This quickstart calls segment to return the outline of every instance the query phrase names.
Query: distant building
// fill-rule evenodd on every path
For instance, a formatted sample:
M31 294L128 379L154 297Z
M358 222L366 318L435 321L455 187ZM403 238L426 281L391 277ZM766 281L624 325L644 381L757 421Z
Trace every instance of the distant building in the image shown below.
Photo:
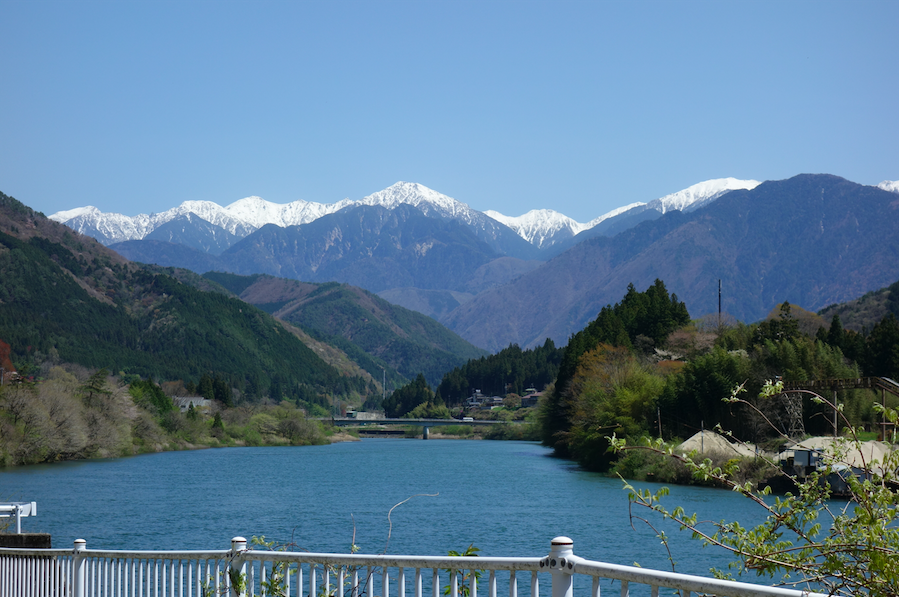
M213 401L200 397L173 397L173 403L178 407L181 412L185 412L189 410L192 405L195 410L204 409L208 409L211 405Z
M467 399L466 404L467 407L482 407L487 400L487 397L479 390L475 390L473 394Z
M521 398L521 407L524 408L532 407L536 406L540 398L543 394L543 392L537 392L533 388L529 388L529 390L534 390L530 393L526 395Z

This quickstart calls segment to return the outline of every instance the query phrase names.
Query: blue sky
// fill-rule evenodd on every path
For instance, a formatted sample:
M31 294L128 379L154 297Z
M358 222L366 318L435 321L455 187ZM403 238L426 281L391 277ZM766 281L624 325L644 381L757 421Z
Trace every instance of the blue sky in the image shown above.
M41 1L0 0L0 190L45 213L87 205L131 215L161 211L187 200L211 200L223 205L252 194L274 202L356 200L401 180L418 182L482 210L493 209L514 217L531 209L551 208L584 222L624 204L652 199L714 177L781 179L806 172L835 174L866 185L899 178L899 2L635 1L631 2L361 1Z

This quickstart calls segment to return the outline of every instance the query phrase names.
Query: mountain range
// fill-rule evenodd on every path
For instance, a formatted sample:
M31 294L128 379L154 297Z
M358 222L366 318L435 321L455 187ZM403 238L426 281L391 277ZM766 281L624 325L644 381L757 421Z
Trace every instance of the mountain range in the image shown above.
M311 284L256 275L248 277L217 273L200 276L188 270L137 264L95 241L43 216L11 197L0 192L0 341L0 357L12 358L23 375L41 374L36 368L68 363L116 373L197 384L203 375L222 377L242 401L282 397L320 404L324 395L360 406L366 400L378 401L386 388L398 388L421 373L436 387L446 371L486 354L425 315L392 304L364 290L337 283Z
M652 201L624 206L583 225L552 210L536 210L519 217L473 210L466 204L414 183L399 183L359 201L346 200L327 205L300 201L280 206L252 196L223 207L211 202L186 202L164 213L129 217L85 207L53 214L51 218L98 239L131 260L187 268L200 273L213 270L245 275L262 274L311 282L344 282L367 289L395 303L432 316L476 345L493 351L513 343L532 347L549 337L560 344L624 292L629 283L644 287L661 277L696 316L716 310L718 279L725 285L724 310L745 321L761 320L774 304L787 300L814 309L884 286L899 277L896 181L869 188L829 175L801 175L785 181L714 179Z

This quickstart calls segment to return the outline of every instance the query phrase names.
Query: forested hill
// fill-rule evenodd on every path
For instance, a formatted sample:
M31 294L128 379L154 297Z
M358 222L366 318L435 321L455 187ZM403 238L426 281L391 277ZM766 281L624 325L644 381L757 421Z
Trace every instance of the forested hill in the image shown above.
M609 437L625 439L630 446L646 437L663 438L674 446L698 432L720 426L739 440L766 444L777 453L786 437L833 434L833 408L805 394L800 401L788 401L782 396L759 396L767 380L781 379L785 382L883 377L899 379L899 321L890 309L863 334L844 328L837 312L828 321L784 300L765 321L748 325L705 318L691 321L684 304L658 280L643 293L631 286L620 302L602 309L597 318L572 337L563 351L557 378L541 402L538 423L544 444L553 447L557 455L573 458L589 469L605 470L614 465L622 477L648 479L659 482L691 482L691 476L677 477L680 473L651 459L611 453ZM899 408L899 398L878 390L860 389L829 392L827 398L838 401L844 427L864 431L872 438L884 433L883 416L874 405ZM899 282L885 289L887 306L899 303ZM745 389L745 404L730 399L737 388Z
M96 242L46 218L11 197L0 193L0 324L0 338L10 345L13 361L26 369L48 362L66 362L162 380L181 380L189 384L208 374L226 380L237 396L252 399L270 395L273 389L284 398L299 398L314 393L366 395L381 392L369 375L346 375L322 360L291 331L262 310L224 294L204 292L130 262Z
M379 381L385 369L388 387L400 387L421 373L430 384L436 386L446 372L486 353L423 314L395 305L359 287L336 283L309 283L263 275L242 276L210 271L203 277L219 284L247 302L255 305L280 319L298 326L313 337L338 347Z

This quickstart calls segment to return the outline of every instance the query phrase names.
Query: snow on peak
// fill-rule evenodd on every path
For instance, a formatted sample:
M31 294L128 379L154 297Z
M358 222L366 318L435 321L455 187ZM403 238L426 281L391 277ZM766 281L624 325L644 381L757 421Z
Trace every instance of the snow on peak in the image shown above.
M650 202L646 205L650 209L655 209L663 214L669 211L692 211L713 201L729 191L740 189L750 190L762 183L752 180L741 180L733 178L722 178L714 179L698 183L680 191L665 196Z
M50 219L62 223L78 217L89 217L98 215L102 213L99 209L93 206L86 206L57 212L48 217Z
M619 215L637 207L648 205L642 202L636 202L612 210L583 225L585 230L593 227L606 220Z
M333 205L328 205L300 200L286 204L279 204L267 201L257 196L251 196L236 201L227 206L224 210L230 215L257 229L267 224L273 224L283 227L305 224L338 209Z
M550 209L536 209L517 217L507 216L492 210L484 211L486 215L506 225L527 241L541 248L552 245L563 239L572 237L588 227L563 214Z
M727 192L737 189L752 189L759 185L760 181L729 178L721 178L699 183L680 191L646 203L636 202L612 210L584 224L580 223L560 213L547 209L533 210L519 217L510 217L494 211L486 211L485 214L513 229L526 240L540 247L549 246L583 231L594 227L604 221L622 214L635 208L653 209L663 214L673 210L692 211L713 201Z
M382 206L391 210L404 203L417 208L427 215L455 219L484 230L498 222L510 228L527 241L539 247L546 247L571 237L606 220L638 207L657 210L663 214L670 210L692 211L735 189L753 189L759 181L724 178L706 181L647 203L633 203L613 210L584 225L552 209L536 209L517 217L506 216L496 211L478 212L464 203L417 183L401 181L357 201L346 199L331 204L297 201L286 204L273 203L256 196L244 197L224 207L210 201L185 201L178 206L157 214L142 214L132 217L114 213L104 213L92 206L57 212L50 217L83 233L100 238L102 242L109 244L126 240L142 239L164 223L193 214L239 237L243 237L268 224L284 227L305 224L349 206L360 205ZM899 193L899 182L886 181L877 186Z
M890 192L899 193L899 180L893 181L886 180L877 185L878 188L885 190Z
M362 205L376 205L391 209L401 204L407 204L420 209L427 214L431 212L435 212L443 217L460 218L467 222L471 223L473 210L466 204L431 189L420 184L400 181L381 191L372 194L355 203Z

